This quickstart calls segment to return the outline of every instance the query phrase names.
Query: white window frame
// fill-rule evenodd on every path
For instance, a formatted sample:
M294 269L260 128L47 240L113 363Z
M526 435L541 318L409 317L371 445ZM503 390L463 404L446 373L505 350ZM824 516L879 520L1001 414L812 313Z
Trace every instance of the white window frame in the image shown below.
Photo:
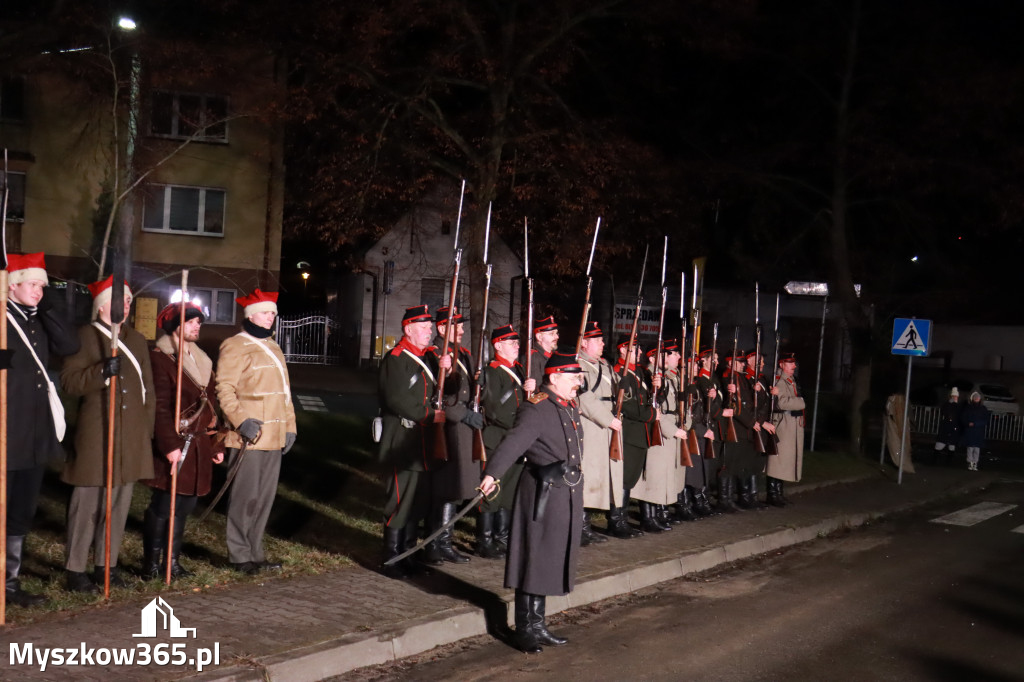
M204 324L231 326L235 326L238 305L235 300L238 295L237 290L233 289L214 288L206 287L189 287L189 294L193 299L198 296L201 302L206 303L203 307L207 318ZM218 298L217 294L230 293L230 321L216 321L217 313L219 309L217 305Z
M162 220L160 227L147 226L145 222L148 211L144 204L142 218L143 222L142 230L146 232L186 235L217 238L223 238L227 228L226 222L227 208L227 190L223 188L172 184L161 184L151 183L146 186L147 194L161 187L163 195ZM200 190L200 194L196 219L197 230L185 230L171 229L169 226L171 206L171 192L173 188ZM206 195L210 191L223 193L223 207L222 226L220 232L204 232L204 225L199 221L205 213Z
M201 130L204 126L214 124L218 121L205 121L208 100L223 100L226 118L230 109L230 100L228 96L202 93L162 90L152 92L150 103L150 114L149 127L151 136L170 139L192 139L203 142L228 144L229 140L229 128L227 118L222 122L224 127L223 135L197 135L180 133L180 100L182 96L200 98L199 114L202 119L195 124L196 130ZM156 98L159 94L172 97L170 114L171 122L171 132L157 132L153 130L154 113L156 108Z

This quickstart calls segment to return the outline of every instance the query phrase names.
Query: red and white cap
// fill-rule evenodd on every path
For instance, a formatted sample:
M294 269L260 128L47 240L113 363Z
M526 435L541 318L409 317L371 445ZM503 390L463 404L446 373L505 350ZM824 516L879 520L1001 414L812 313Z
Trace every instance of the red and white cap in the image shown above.
M112 294L113 275L109 275L106 279L89 284L88 288L93 298L92 311L94 316L103 305L110 302ZM127 282L125 280L124 285L124 295L129 302L134 297Z
M15 285L34 280L42 281L48 286L48 279L46 271L43 252L25 254L8 254L8 260L9 284Z
M278 292L264 292L257 288L248 296L236 298L236 302L243 307L243 314L245 318L249 318L253 315L260 312L272 311L276 314L278 310L276 303L278 296Z

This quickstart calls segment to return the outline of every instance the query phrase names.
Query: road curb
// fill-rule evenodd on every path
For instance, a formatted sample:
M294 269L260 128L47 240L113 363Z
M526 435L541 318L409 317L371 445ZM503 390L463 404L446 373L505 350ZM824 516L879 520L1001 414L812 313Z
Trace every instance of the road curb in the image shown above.
M467 638L488 633L484 610L469 604L403 623L399 626L369 633L353 633L261 658L257 658L190 677L205 682L238 682L265 681L312 682L367 666L385 664ZM547 598L547 613L552 614L630 593L690 574L698 573L729 563L800 544L845 528L855 528L887 516L900 513L950 497L964 495L986 487L993 481L977 479L970 482L878 512L844 513L803 526L786 528L762 535L755 535L723 545L697 550L668 559L657 560L593 578L578 584L570 595ZM512 622L512 607L508 604L508 619Z

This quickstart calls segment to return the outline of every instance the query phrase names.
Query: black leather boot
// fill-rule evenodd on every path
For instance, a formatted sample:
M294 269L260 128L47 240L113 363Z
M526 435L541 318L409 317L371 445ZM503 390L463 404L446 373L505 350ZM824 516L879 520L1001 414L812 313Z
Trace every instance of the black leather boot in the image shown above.
M734 480L738 491L736 497L736 505L740 508L746 510L750 510L754 508L750 497L749 480L747 477L736 477Z
M641 520L641 530L646 533L660 533L665 531L666 527L659 523L655 516L654 505L643 501L638 503Z
M569 639L556 636L549 631L546 626L546 597L542 595L528 595L529 602L530 606L528 619L532 630L539 644L543 645L558 646L566 645Z
M185 525L187 520L187 514L176 513L174 521L174 532L171 559L171 574L173 578L187 578L193 574L184 568L179 562Z
M463 564L470 561L471 558L458 552L452 546L454 528L449 527L437 537L436 542L441 558L446 562ZM449 523L455 515L456 511L456 503L452 502L444 503L440 508L435 528L439 528Z
M405 550L405 528L390 527L385 525L384 530L381 572L386 577L397 579L404 579L410 577L405 560L391 565L384 565L384 562L401 553Z
M517 589L514 596L515 644L518 649L529 654L539 653L543 650L531 625L531 595Z
M780 479L775 479L777 495L784 505L790 504L790 500L785 496L784 489L784 481Z
M5 603L23 607L29 607L38 606L46 602L46 597L29 593L21 589L19 577L22 563L25 536L14 536L8 535L6 539L6 550Z
M767 498L767 503L772 506L779 507L786 506L779 493L778 487L781 482L771 477L766 478Z
M148 507L144 513L143 534L143 554L141 575L144 580L152 580L161 577L162 557L167 545L166 536L170 519L160 517Z
M693 507L696 513L702 517L712 516L718 513L711 505L707 495L707 489L703 488L694 488L693 499Z
M669 509L666 505L652 504L653 516L658 523L662 526L664 531L671 531L673 523L679 523L680 521L673 518L675 516L670 513Z
M743 511L741 507L737 505L734 496L736 493L735 480L730 474L719 478L719 494L718 496L719 508L726 513L733 513Z
M498 559L504 557L505 553L499 547L495 541L494 532L495 514L492 512L482 512L478 515L476 529L476 542L474 550L477 555L483 558L492 559Z
M590 514L588 510L584 509L582 523L581 546L585 546L591 544L607 543L607 538L593 530Z
M506 508L500 508L495 514L495 541L502 552L507 553L510 533L511 510Z
M675 506L675 517L681 522L690 522L695 521L699 518L694 507L694 500L692 492L692 487L686 485L683 490L677 496L677 503Z
M757 510L762 510L768 507L766 504L760 501L758 490L758 477L756 474L749 477L746 486L749 491L749 496L751 508Z

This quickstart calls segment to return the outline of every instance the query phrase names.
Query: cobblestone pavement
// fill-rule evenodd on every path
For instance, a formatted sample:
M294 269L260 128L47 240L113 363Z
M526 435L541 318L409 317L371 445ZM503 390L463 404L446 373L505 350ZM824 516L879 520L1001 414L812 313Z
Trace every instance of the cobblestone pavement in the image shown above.
M176 679L196 674L196 665L100 665L81 666L11 663L12 652L23 657L30 642L38 655L53 648L133 648L145 644L184 644L185 658L194 658L196 647L218 649L220 664L202 676L205 680L230 675L237 679L259 679L263 665L271 679L316 679L366 664L419 652L438 644L413 634L421 624L436 640L439 630L449 629L449 641L483 632L476 624L484 610L500 620L511 592L502 588L503 562L475 558L466 565L447 565L411 582L387 580L369 568L354 567L319 576L271 579L265 582L185 594L170 594L165 598L182 627L197 629L195 638L181 639L132 637L142 631L141 611L148 601L93 610L43 623L4 627L0 674L2 680L103 680ZM616 540L582 549L577 591L565 601L552 603L550 611L625 592L679 575L678 564L690 557L704 557L698 569L807 539L795 531L825 532L992 483L995 477L983 472L969 477L959 470L935 469L904 478L902 487L884 475L802 491L792 486L793 504L785 508L718 516L678 526L671 532L625 541ZM281 674L280 664L311 654L319 652L315 667ZM675 575L661 571L661 567L676 565Z

